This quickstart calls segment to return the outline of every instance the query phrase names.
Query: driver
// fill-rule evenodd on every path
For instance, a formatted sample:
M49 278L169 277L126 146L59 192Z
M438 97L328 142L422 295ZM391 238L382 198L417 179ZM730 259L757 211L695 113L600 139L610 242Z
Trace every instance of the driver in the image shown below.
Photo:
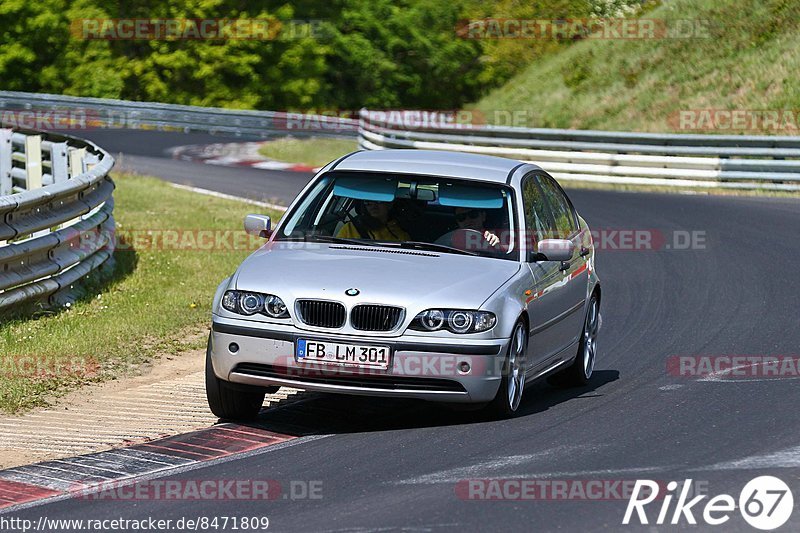
M343 238L369 239L381 241L406 241L410 239L409 235L398 224L391 215L392 202L385 202L364 200L362 204L366 212L354 221L347 222L339 231L336 236Z
M500 241L499 237L495 234L485 229L485 224L487 215L485 210L465 207L456 207L454 211L456 221L458 225L459 229L468 230L473 230L482 233L484 238L489 245L493 247L497 246Z

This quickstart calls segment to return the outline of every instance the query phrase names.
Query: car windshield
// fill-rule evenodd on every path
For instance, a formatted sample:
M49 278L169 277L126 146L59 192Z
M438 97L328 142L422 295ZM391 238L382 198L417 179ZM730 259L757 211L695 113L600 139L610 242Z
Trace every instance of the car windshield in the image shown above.
M347 242L364 245L391 246L517 260L518 256L515 233L512 197L512 190L506 186L458 179L414 176L380 173L330 172L323 176L290 213L276 236L277 240L313 240L329 242Z

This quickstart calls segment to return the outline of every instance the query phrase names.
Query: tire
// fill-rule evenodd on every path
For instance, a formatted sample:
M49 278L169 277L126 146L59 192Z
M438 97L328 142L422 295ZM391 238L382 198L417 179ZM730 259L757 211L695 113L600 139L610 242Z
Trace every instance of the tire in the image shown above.
M501 419L513 417L517 412L523 395L525 383L525 356L527 345L527 334L524 321L519 319L513 330L508 352L503 367L503 374L498 392L488 407L490 413L494 418Z
M553 376L550 381L554 385L569 387L587 386L592 376L597 352L597 336L599 328L599 301L596 294L592 294L585 319L577 354L574 361L569 367Z
M263 390L256 390L248 391L232 385L216 376L212 365L209 338L209 343L206 356L205 377L206 391L208 404L212 413L221 419L232 420L251 420L257 417L264 402L265 394Z

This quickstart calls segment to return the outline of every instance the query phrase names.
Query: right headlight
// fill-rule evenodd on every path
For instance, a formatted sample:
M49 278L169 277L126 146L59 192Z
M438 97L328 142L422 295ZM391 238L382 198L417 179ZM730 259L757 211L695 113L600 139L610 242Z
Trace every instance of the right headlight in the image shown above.
M223 308L231 312L249 316L258 313L263 314L272 318L289 318L288 310L284 302L278 296L245 291L230 290L225 292L222 299L221 304Z
M444 329L458 334L483 332L492 328L496 323L496 317L493 313L485 311L446 309L429 309L418 314L410 324L409 329L420 331L435 331Z

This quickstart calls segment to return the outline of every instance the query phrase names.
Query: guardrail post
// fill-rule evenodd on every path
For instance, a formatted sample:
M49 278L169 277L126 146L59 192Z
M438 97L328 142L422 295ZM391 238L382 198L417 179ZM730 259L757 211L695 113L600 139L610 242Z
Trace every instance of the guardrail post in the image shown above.
M0 196L8 195L12 194L13 181L11 176L12 160L12 135L13 131L10 129L0 129Z
M25 137L25 156L26 184L26 190L32 190L42 188L42 165L41 142L41 136L37 135L30 135Z
M99 162L99 158L96 154L88 153L84 153L84 159L83 157L85 171L89 171Z
M53 179L53 183L63 182L69 178L67 152L67 145L66 141L61 143L52 143L50 149L51 170Z
M84 147L79 149L69 149L69 178L74 178L82 174L87 170L84 167L84 159L86 151Z
M89 170L86 166L85 162L86 148L73 148L71 147L67 149L67 155L66 159L67 165L68 178L74 178ZM84 218L80 216L73 219L67 220L62 226L70 226Z

